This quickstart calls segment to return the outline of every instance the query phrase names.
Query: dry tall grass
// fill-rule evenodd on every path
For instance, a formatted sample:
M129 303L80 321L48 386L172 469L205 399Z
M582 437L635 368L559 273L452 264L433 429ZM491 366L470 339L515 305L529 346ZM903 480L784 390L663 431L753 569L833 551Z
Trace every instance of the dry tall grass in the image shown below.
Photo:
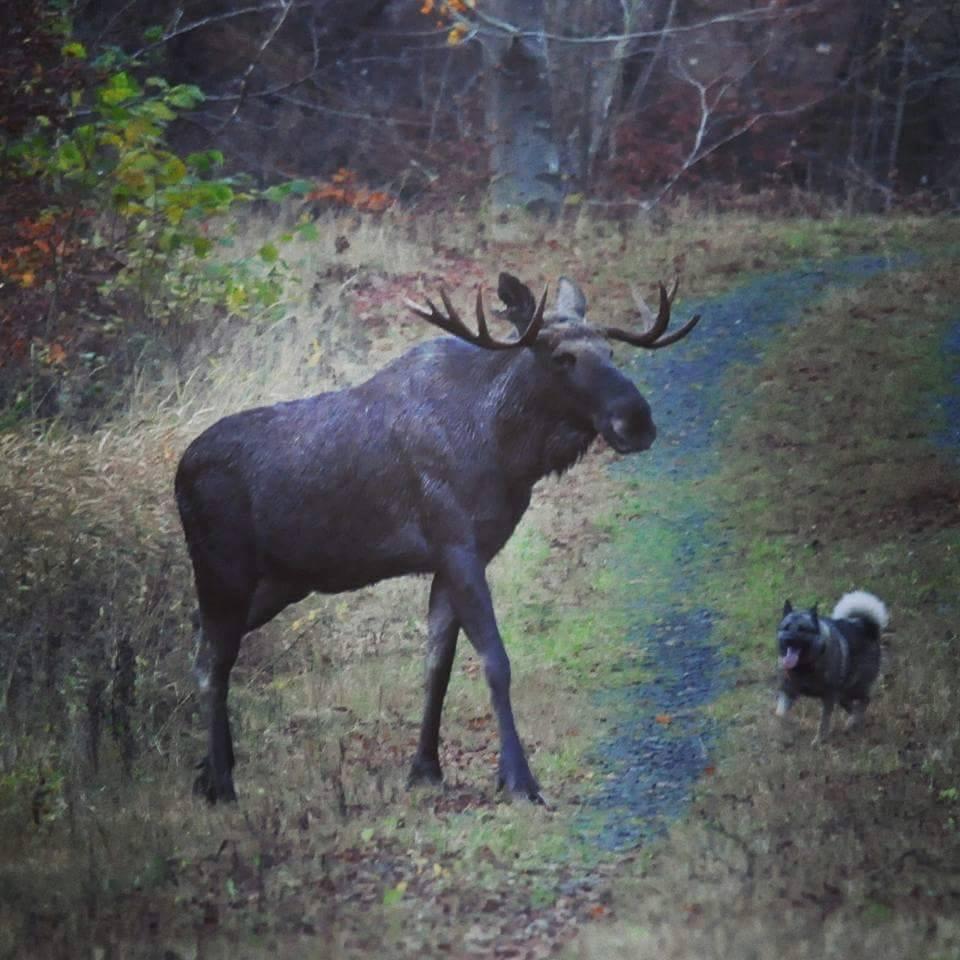
M211 881L203 864L227 834L242 858L277 864L288 856L288 831L312 821L311 854L317 869L301 864L293 892L274 872L259 877L261 905L285 903L301 888L329 876L323 864L330 852L362 842L360 825L394 813L416 736L427 583L420 578L389 582L356 594L310 598L246 641L235 675L231 700L241 765L242 810L201 812L188 793L193 763L204 751L204 731L192 673L192 583L171 491L176 462L190 440L224 413L355 383L432 330L402 313L403 294L416 295L466 256L446 249L427 271L407 272L423 259L422 225L352 225L349 249L338 253L329 236L347 227L333 220L320 226L325 248L294 242L284 253L305 284L291 290L289 318L269 324L223 324L198 336L186 367L136 381L127 411L95 433L73 434L61 423L39 437L28 430L0 437L0 565L11 587L0 596L0 675L3 679L0 763L0 955L31 945L49 956L68 955L71 943L92 943L99 922L110 925L106 940L131 945L147 911L190 928L197 911L175 912L176 884L200 897ZM462 656L447 710L445 767L464 795L444 801L454 810L490 792L496 761L496 734L478 664ZM571 731L562 692L569 683L552 664L529 675L518 717L530 747L571 761L584 733ZM545 601L547 588L526 580L527 553L563 557L536 532L557 516L547 497L501 577L508 596L499 613L510 631L511 592L517 611ZM580 577L589 534L567 559ZM237 242L255 248L262 226L251 222ZM461 852L469 832L457 827L449 857ZM577 525L583 524L585 506L567 495ZM425 845L439 828L427 818ZM226 863L228 885L242 885Z
M188 792L188 770L204 748L191 670L193 587L172 496L174 466L189 440L218 417L241 408L306 395L354 381L419 334L409 323L377 349L354 327L345 295L351 284L328 276L332 264L354 279L382 269L407 270L415 250L395 234L388 244L383 228L353 230L349 259L330 251L321 256L306 245L288 251L319 284L317 290L292 290L290 317L273 325L224 326L197 337L192 370L136 383L127 412L96 433L74 435L58 424L39 437L27 432L0 437L0 565L9 588L0 593L0 706L4 721L0 742L0 877L10 930L16 930L30 914L78 916L85 902L111 896L111 884L127 888L165 849L173 851L178 822L188 815L179 796ZM304 652L287 638L274 649L268 641L239 678L237 699L242 706L244 686L261 685L283 666L307 688L300 695L278 694L275 708L294 718L305 709L317 716L321 697L308 678L317 658L341 658L338 650ZM403 625L401 645L413 644L411 622L419 591L393 587L385 626ZM342 621L349 602L316 600L292 634L302 641L309 627ZM370 654L363 637L353 649L353 660Z

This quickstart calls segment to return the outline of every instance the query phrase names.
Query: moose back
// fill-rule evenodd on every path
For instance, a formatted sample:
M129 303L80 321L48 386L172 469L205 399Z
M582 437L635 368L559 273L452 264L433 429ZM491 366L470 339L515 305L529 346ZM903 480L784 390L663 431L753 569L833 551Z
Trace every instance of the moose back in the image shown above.
M202 686L208 699L209 745L193 789L211 802L234 800L234 755L227 708L229 678L243 637L313 591L337 593L405 574L430 574L426 703L410 782L440 782L439 735L442 707L461 628L481 658L500 732L499 786L537 801L541 794L516 731L510 698L510 664L497 625L485 569L508 540L528 506L534 484L548 473L562 474L581 457L598 434L624 455L649 449L657 435L649 406L632 381L613 364L610 339L653 350L680 340L697 324L698 316L667 335L672 297L661 284L658 316L641 303L637 307L648 325L642 332L587 324L585 296L574 282L561 277L554 309L545 313L546 290L538 303L528 287L508 274L500 274L498 292L517 337L501 341L489 333L479 292L476 301L477 333L470 330L441 290L443 307L408 304L420 317L451 334L416 346L359 386L232 414L215 423L192 442L181 459L175 481L176 499L193 568L200 615Z

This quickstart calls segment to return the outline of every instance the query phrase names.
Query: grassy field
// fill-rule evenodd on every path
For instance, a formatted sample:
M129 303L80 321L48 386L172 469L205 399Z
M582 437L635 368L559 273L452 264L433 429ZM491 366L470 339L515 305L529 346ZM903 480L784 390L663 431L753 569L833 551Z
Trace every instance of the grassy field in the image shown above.
M721 613L723 639L741 660L735 689L713 709L728 731L713 774L703 782L691 813L661 846L641 852L617 877L615 904L625 923L587 933L569 954L578 957L955 957L960 955L960 844L957 608L956 585L960 571L960 480L955 461L929 441L944 425L936 400L949 380L941 347L947 321L957 322L960 290L954 258L876 277L857 288L826 296L766 353L760 366L739 371L726 394L739 399L723 413L726 446L721 473L699 489L732 545L730 559L703 577L704 600ZM858 735L838 735L821 750L810 747L819 707L810 702L787 724L772 717L775 670L772 637L783 599L830 608L841 592L856 587L872 589L888 601L894 617L885 644L885 665L866 729Z
M442 955L546 956L565 944L571 956L956 956L960 863L956 603L960 474L929 442L933 398L948 380L938 338L960 311L956 227L950 220L882 219L799 221L679 217L671 227L615 226L583 218L549 228L523 221L486 228L467 216L442 220L324 223L325 243L290 253L302 282L294 317L271 326L211 330L192 367L139 380L128 411L92 434L23 429L0 437L0 566L7 586L0 599L3 728L0 734L0 956L259 956L280 949L288 956ZM360 593L307 600L245 641L232 692L241 804L209 810L188 796L193 764L203 752L203 729L190 670L192 590L171 495L173 469L188 440L224 412L355 382L431 330L402 314L401 303L446 283L465 303L466 287L508 268L533 286L567 272L589 289L593 317L621 320L631 290L680 271L686 298L702 297L806 259L902 249L930 254L920 265L819 300L754 366L736 371L719 414L726 439L721 474L696 484L679 478L664 505L700 499L733 545L728 560L702 571L698 588L740 664L736 686L713 710L726 731L723 751L686 817L665 840L619 856L600 853L571 828L597 784L588 753L610 720L595 693L632 683L641 673L623 639L625 584L618 564L636 502L658 503L658 493L608 471L613 455L598 448L566 477L542 484L524 524L491 571L497 607L512 660L518 725L553 809L500 802L493 792L497 740L479 664L462 644L445 715L443 791L403 789L418 722L427 582L394 581ZM894 610L888 664L863 736L810 750L811 711L783 730L772 721L772 630L784 597L827 605L853 584L877 590ZM667 561L652 541L643 547L651 568ZM250 223L247 241L257 245L268 225ZM351 247L336 255L331 237L347 234Z

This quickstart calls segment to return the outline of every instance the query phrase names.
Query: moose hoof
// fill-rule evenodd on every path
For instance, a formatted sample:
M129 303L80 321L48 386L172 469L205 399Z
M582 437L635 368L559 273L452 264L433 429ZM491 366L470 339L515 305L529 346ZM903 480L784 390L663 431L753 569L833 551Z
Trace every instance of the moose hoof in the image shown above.
M197 765L199 772L193 783L193 795L204 797L209 805L213 805L219 802L235 802L237 799L231 776L228 772L220 783L218 783L215 773L208 757L204 757Z
M537 781L529 771L522 774L509 775L502 772L498 775L497 786L498 792L507 791L510 795L524 798L537 805L547 806Z
M416 758L413 762L407 781L408 788L424 785L439 785L444 781L439 761L420 758Z

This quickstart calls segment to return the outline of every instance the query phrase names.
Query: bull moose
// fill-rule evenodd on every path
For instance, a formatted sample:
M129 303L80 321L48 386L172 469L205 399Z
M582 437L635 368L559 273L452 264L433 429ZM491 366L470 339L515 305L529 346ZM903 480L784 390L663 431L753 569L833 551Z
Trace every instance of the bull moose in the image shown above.
M431 574L425 707L410 782L440 782L439 727L459 632L462 627L482 661L500 733L498 786L536 801L542 799L516 730L510 699L510 663L499 632L484 570L510 537L529 504L533 486L548 473L562 474L584 454L597 435L623 455L647 450L657 436L649 405L631 380L613 364L610 339L649 349L662 348L688 335L700 317L667 334L673 296L661 284L658 316L640 302L643 331L588 325L585 296L575 282L560 277L555 308L545 315L546 289L538 302L528 287L506 272L499 276L498 294L517 336L502 341L489 333L480 290L476 300L477 333L464 324L444 290L440 292L443 308L406 303L420 317L451 335L418 344L358 386L235 413L215 422L189 445L176 472L175 494L194 573L201 630L201 685L208 699L209 741L193 790L211 802L235 800L233 747L227 708L229 678L243 637L313 591L336 594L404 574Z

